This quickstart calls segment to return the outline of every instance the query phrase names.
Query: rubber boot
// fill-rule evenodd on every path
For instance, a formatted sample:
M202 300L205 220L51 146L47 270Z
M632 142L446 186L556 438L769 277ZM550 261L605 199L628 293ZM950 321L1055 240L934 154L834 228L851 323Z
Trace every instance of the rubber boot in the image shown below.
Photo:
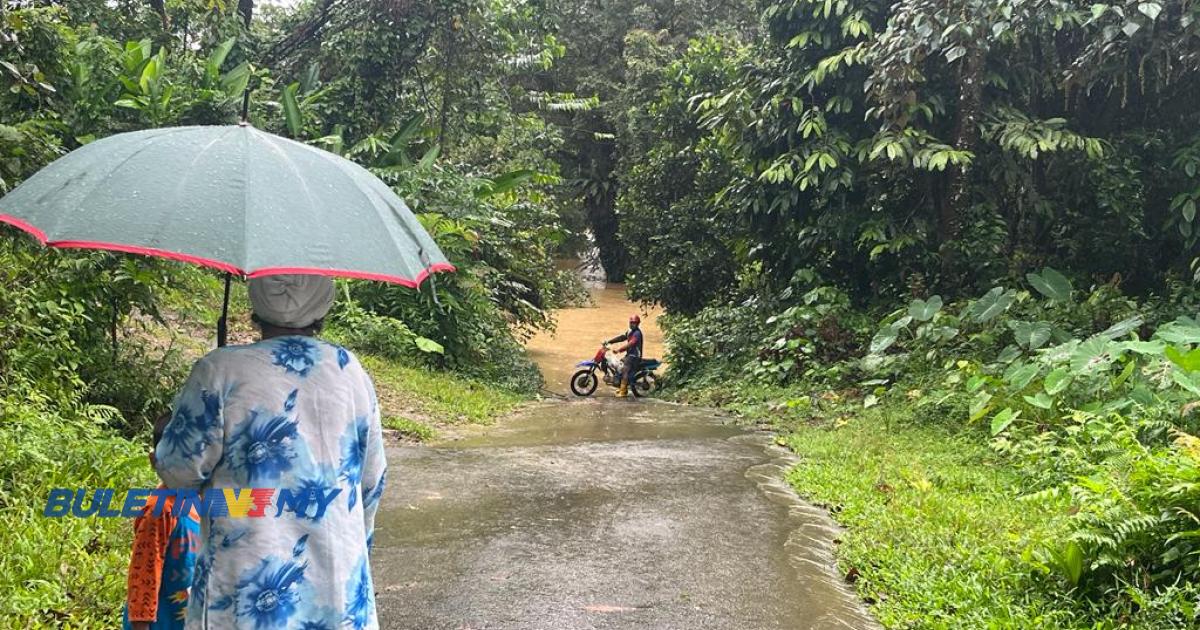
M616 395L619 398L624 398L628 397L628 381L623 380Z

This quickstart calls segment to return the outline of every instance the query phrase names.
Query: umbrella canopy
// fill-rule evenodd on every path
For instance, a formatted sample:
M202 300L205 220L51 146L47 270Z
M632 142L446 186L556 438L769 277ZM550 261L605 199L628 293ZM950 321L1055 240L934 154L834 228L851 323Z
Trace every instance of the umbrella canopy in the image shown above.
M0 220L29 232L47 246L98 249L144 254L190 262L249 277L288 273L313 274L378 280L416 287L432 272L455 270L406 205L389 187L362 167L340 156L243 125L164 128L120 134L88 144L51 163L0 200Z

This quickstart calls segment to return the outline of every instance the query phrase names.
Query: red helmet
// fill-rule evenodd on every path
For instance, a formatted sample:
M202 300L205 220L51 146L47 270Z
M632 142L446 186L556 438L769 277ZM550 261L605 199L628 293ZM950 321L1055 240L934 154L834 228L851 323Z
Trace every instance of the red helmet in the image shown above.
M630 316L629 321L630 325L640 325L641 320L639 314L634 314Z

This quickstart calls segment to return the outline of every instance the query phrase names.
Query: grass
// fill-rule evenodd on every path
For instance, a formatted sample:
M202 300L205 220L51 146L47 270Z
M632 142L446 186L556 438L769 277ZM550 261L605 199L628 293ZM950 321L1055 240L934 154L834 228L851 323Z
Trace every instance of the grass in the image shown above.
M432 427L422 422L399 416L387 416L382 419L382 424L384 428L398 432L403 437L418 441L431 441L437 437L437 431Z
M419 423L436 425L471 424L489 424L511 411L526 400L524 396L448 372L438 372L423 368L409 366L375 356L359 354L359 358L374 381L384 417L396 418Z
M114 435L101 414L75 408L59 414L54 409L13 396L0 399L0 492L0 582L0 627L58 627L79 628L112 627L120 617L132 530L128 520L116 518L47 518L43 514L50 488L102 488L153 487L153 475L146 454L149 446Z
M987 436L946 419L960 415L954 410L920 407L908 400L887 400L872 409L863 409L860 397L831 392L811 397L793 390L743 385L732 388L700 388L676 394L694 403L716 404L737 412L744 422L772 428L801 459L786 478L802 497L828 509L845 530L838 546L838 566L885 628L1053 628L1078 626L1067 594L1034 579L1023 555L1043 541L1053 539L1061 519L1038 504L1023 502L1022 477L989 448Z
M1020 481L1015 472L996 460L981 438L958 435L936 426L902 423L885 424L882 412L868 411L842 422L840 426L801 426L787 437L787 445L802 457L787 479L801 495L832 510L837 521L849 529L839 548L840 568L855 581L856 588L886 628L917 628L1059 627L1051 612L1061 604L1030 588L1020 559L1025 549L1054 530L1053 516L1018 500Z

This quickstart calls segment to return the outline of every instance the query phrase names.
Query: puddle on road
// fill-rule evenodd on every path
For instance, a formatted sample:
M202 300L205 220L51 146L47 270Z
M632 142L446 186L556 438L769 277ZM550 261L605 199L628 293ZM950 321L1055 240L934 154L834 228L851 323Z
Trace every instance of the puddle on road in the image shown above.
M744 431L711 412L655 400L600 400L594 399L572 399L567 405L560 401L539 403L494 426L473 425L463 428L456 439L437 445L450 448L464 448L569 444L602 441L671 439L676 438L719 438L743 435Z
M764 434L749 433L707 410L651 401L605 399L537 404L486 432L428 447L393 448L389 459L401 482L389 489L377 522L375 569L383 628L499 628L510 629L663 628L765 630L874 627L855 596L833 571L832 540L838 532L823 512L800 501L780 477L792 460Z

